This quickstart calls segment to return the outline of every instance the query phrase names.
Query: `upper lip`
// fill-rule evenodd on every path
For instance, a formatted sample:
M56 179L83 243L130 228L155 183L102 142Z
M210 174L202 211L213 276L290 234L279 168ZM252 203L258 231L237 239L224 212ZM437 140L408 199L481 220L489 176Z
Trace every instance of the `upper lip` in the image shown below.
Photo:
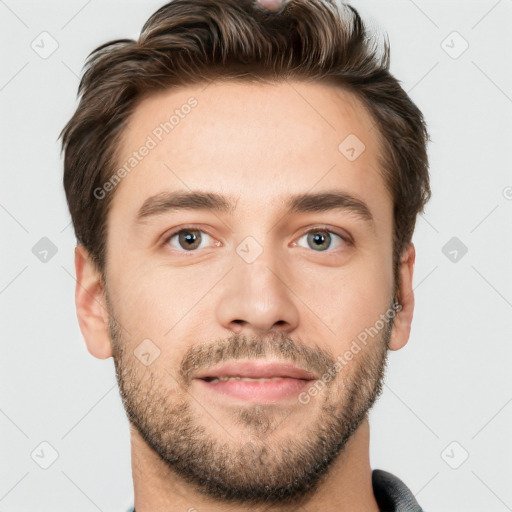
M233 361L219 364L197 373L195 379L203 379L209 377L238 377L260 378L285 377L306 380L313 380L317 378L313 373L297 366L293 363L278 361L253 360L249 361Z

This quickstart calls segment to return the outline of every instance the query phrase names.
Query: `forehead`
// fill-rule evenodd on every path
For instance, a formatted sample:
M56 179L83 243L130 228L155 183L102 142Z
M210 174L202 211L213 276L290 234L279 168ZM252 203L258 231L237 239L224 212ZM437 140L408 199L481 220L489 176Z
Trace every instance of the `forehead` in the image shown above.
M271 197L276 198L335 187L372 201L390 200L379 169L379 135L372 118L354 94L333 85L289 81L267 84L230 81L182 87L150 95L139 103L124 130L117 163L126 170L116 188L111 209L132 218L146 198L164 191L199 189L219 192L239 199L237 208L268 209Z

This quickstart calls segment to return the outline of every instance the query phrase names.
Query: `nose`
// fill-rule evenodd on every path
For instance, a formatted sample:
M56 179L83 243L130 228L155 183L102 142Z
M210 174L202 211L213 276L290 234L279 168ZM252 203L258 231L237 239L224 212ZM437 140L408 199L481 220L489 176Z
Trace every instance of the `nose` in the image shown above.
M221 296L217 304L217 318L221 325L235 333L240 334L261 336L271 330L288 333L296 329L299 322L299 313L296 303L297 299L287 283L289 279L283 264L271 257L266 257L264 252L256 261L249 263L242 260L234 262L234 267L226 276L222 287Z

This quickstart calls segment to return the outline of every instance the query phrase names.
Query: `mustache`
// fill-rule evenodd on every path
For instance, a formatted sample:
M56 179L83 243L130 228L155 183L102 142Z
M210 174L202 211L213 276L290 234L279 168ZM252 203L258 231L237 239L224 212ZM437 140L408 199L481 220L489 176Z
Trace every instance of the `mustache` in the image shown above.
M204 343L191 347L185 354L180 365L179 374L183 384L188 385L192 379L192 374L223 362L236 360L257 359L276 359L294 363L315 374L322 375L335 364L335 358L331 353L315 344L307 344L300 340L292 340L284 333L275 332L263 337L250 337L236 333L228 339L222 338L212 342Z

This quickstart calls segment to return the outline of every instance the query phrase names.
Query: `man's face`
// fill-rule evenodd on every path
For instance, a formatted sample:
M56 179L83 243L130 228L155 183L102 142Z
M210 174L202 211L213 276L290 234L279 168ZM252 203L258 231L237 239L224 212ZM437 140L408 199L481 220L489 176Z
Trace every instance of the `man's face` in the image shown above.
M267 85L230 82L182 88L149 96L139 104L124 132L118 163L121 167L138 150L137 164L117 186L109 214L106 275L113 351L122 397L131 421L148 444L173 471L214 498L259 503L272 494L277 502L296 501L310 493L342 450L380 392L391 325L378 320L391 308L394 288L392 265L393 203L379 170L377 129L366 111L352 94L327 85L295 82ZM247 363L285 362L309 372L310 380L293 378L253 381L215 381L223 372L233 376L243 366L217 371L223 363ZM145 202L158 194L193 192L222 195L230 208L191 208L199 202L188 202L189 208L161 209ZM340 208L322 208L328 197L297 201L290 212L291 201L300 194L345 194ZM179 120L167 134L161 127L177 109ZM330 381L322 376L330 369L336 369ZM151 149L142 158L140 148L145 145ZM137 216L145 203L144 216Z

